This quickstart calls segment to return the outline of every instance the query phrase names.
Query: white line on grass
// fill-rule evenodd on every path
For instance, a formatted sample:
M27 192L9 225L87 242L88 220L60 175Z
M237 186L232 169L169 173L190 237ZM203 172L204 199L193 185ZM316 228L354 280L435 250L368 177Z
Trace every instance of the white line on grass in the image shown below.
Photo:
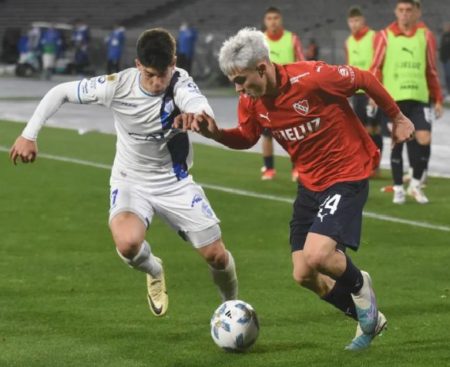
M293 199L279 196L265 194L244 190L231 188L217 185L202 183L198 182L202 187L214 190L242 196L263 199L280 202L289 203L293 203ZM383 221L403 224L415 227L419 227L441 231L450 232L450 227L442 225L437 225L425 222L409 220L377 213L364 211L363 215L366 217ZM110 165L68 157L57 156L43 153L39 153L39 157L57 161L65 162L108 170L112 169ZM9 151L8 147L0 146L0 151L5 152Z

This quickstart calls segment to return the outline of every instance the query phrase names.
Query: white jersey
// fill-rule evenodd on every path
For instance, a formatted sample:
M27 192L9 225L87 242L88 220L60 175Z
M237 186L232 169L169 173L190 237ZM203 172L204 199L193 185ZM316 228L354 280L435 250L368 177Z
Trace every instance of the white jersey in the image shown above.
M181 69L175 69L170 85L164 93L157 95L152 95L142 89L140 82L140 72L135 68L130 68L119 73L80 81L78 88L80 103L94 103L103 105L112 109L117 136L117 147L112 176L130 176L130 180L138 180L156 184L162 180L167 184L167 179L178 180L188 177L188 170L192 165L192 148L187 134L171 127L175 117L180 111L196 113L206 109L211 111L206 99L200 92L197 86L185 71Z
M212 110L207 101L189 75L183 69L175 68L169 87L162 94L152 95L141 88L140 81L140 72L134 67L115 74L62 84L60 88L65 94L64 98L51 98L52 90L41 102L22 135L34 140L42 124L66 101L75 103L104 105L112 110L117 137L117 148L111 178L118 178L152 186L156 189L165 187L189 176L188 171L192 164L192 149L187 133L171 128L175 117L181 112L199 113L205 111L212 115ZM58 90L59 85L53 89Z

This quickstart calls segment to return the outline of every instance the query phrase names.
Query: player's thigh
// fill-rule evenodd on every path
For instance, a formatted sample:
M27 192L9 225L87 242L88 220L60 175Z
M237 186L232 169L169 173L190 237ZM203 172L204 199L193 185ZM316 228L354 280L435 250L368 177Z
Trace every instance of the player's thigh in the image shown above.
M219 223L220 222L212 208L206 195L201 187L191 180L184 182L180 182L165 193L157 196L153 200L154 208L157 214L161 216L184 240L188 241L196 248L200 248L211 244L221 238L221 233Z
M415 131L415 137L418 143L422 145L426 145L430 144L433 118L433 112L428 103L424 103L416 101L402 101L397 103L398 104L402 112L411 120L414 125Z
M433 112L429 104L421 103L416 103L411 110L411 119L415 126L416 131L415 133L415 137L418 143L422 145L429 145L431 142L431 134L433 118Z
M134 254L138 252L141 245L145 238L146 230L146 226L138 216L131 212L121 212L112 218L110 222L110 229L117 248L120 252L126 256L126 254Z
M124 182L111 182L110 204L109 223L113 238L119 250L128 251L127 249L134 250L136 246L140 246L144 239L146 231L151 222L154 213L150 201L138 186Z
M337 244L337 241L330 237L319 233L309 232L306 239L303 252L306 261L310 267L317 269L323 264L327 261L327 259L335 253Z

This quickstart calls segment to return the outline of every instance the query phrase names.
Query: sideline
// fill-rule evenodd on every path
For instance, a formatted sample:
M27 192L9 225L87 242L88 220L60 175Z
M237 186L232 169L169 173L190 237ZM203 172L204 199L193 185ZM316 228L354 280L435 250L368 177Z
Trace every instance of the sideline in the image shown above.
M294 199L290 198L254 192L245 190L237 189L211 184L196 182L201 186L208 189L219 191L236 195L255 198L274 201L287 203L291 204ZM450 227L442 225L437 225L426 222L409 220L377 213L364 211L363 215L368 218L395 223L435 230L439 231L450 232ZM40 153L38 157L52 160L81 165L108 170L112 169L110 165L68 157L57 156L44 153ZM0 145L0 152L9 152L8 148Z

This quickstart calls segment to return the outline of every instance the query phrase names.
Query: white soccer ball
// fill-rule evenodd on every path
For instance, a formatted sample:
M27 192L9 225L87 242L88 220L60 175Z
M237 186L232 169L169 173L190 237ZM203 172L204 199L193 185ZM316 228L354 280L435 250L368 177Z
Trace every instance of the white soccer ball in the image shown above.
M251 347L255 342L259 333L259 325L256 313L251 305L243 301L237 300L233 300L225 302L218 307L212 316L210 324L211 328L211 335L214 341L218 346L227 351L243 352Z

